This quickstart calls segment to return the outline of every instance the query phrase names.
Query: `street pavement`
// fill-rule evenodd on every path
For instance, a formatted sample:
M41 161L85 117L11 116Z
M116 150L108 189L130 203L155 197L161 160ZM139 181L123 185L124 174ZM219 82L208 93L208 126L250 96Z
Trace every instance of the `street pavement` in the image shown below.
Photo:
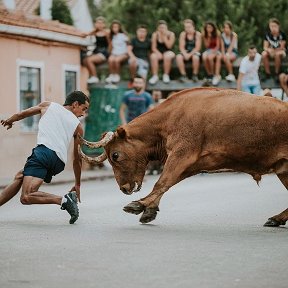
M287 242L288 230L285 226L281 228L262 227L267 218L287 208L288 194L286 190L274 175L264 176L259 188L249 175L221 173L197 175L181 182L167 192L162 199L159 213L155 221L145 225L139 223L139 216L127 214L121 210L123 206L148 194L157 180L157 176L146 176L141 191L131 196L124 195L119 189L114 179L110 177L82 182L82 202L79 206L80 210L80 219L73 225L68 224L69 215L54 205L38 205L24 206L20 204L18 195L10 202L0 208L0 287L4 288L89 287L133 288L137 287L162 288L178 287L217 288L245 287L252 288L286 288L288 281L287 265L288 247ZM43 191L58 194L64 194L70 189L73 183L64 183L55 185L43 185Z

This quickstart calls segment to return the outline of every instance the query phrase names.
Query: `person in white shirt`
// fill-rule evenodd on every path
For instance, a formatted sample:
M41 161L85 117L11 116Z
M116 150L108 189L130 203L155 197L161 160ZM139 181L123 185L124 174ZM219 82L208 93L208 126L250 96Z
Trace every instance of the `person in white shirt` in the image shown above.
M109 75L105 80L105 82L110 83L117 83L121 80L120 76L120 72L121 64L126 61L128 60L128 45L129 39L124 30L121 24L118 20L114 20L111 25L110 31L111 41L111 53L108 59L109 67Z
M32 154L27 159L24 169L18 172L14 178L14 182L5 188L0 195L0 206L2 206L17 194L22 186L22 191L20 199L21 203L25 205L36 204L55 204L60 205L62 210L66 210L71 216L69 223L72 224L79 218L79 212L77 204L77 197L80 202L81 167L82 163L78 153L78 144L80 144L77 135L83 135L83 130L78 118L85 114L89 106L89 99L82 91L74 91L68 95L63 106L54 102L43 102L36 106L27 109L15 114L6 120L1 120L1 124L8 129L12 128L14 122L21 120L34 115L40 114L39 128L37 138L37 146L32 150ZM53 176L63 171L67 160L69 145L74 137L74 154L73 167L75 178L75 184L70 191L63 197L44 192L40 192L39 189L43 182L50 183Z
M246 92L258 95L260 95L261 90L260 81L258 73L261 61L261 56L257 51L256 47L253 45L251 45L248 50L248 55L243 58L240 65L238 78L237 83L237 89Z

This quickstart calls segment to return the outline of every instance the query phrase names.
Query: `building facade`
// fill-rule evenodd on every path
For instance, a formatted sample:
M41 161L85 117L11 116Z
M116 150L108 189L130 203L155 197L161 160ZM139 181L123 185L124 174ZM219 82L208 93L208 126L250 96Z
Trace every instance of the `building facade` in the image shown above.
M37 16L29 16L20 12L8 10L0 6L0 102L0 119L4 119L19 111L38 104L42 101L53 101L63 104L66 95L75 90L81 90L87 93L86 82L88 75L86 69L81 66L80 52L82 48L88 45L85 35L75 28L55 21L45 20ZM0 177L11 177L17 170L21 169L36 142L37 129L39 117L35 116L16 123L13 128L7 131L0 127ZM68 170L70 165L68 162Z

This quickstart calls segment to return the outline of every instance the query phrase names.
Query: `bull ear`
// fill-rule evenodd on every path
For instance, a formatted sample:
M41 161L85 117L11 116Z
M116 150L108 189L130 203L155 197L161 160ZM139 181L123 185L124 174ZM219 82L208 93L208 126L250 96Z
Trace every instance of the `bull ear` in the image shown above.
M124 139L126 136L126 132L124 128L122 127L118 127L116 131L120 138Z

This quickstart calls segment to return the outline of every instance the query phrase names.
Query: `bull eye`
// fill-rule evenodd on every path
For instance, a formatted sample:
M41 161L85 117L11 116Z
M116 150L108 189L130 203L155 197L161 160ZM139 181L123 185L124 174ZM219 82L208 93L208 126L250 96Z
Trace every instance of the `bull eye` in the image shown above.
M118 161L116 160L120 157L119 156L118 152L114 152L112 155L113 162L114 161Z

